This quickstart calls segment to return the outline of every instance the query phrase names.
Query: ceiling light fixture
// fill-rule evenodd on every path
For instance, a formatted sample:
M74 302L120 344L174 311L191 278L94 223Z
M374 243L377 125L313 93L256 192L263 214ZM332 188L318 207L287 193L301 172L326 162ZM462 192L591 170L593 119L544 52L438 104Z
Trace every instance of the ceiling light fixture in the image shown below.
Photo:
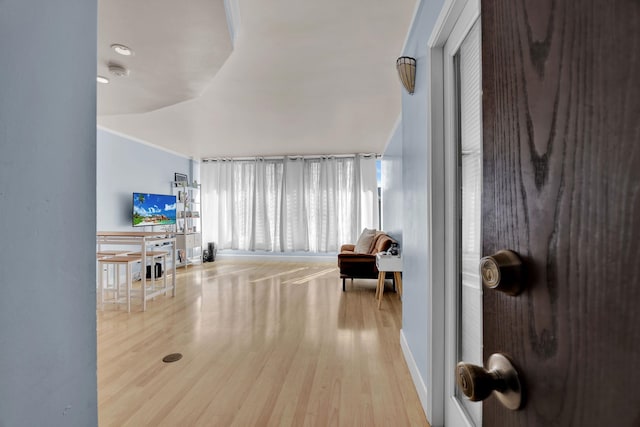
M96 79L98 83L107 84L111 81L106 77L98 75Z
M415 86L416 64L416 59L411 57L403 56L397 59L396 65L399 76L402 83L405 88L410 95L414 93Z
M121 44L112 44L111 47L117 53L121 55L127 56L131 56L134 54L133 50L126 46Z
M128 76L129 72L129 70L122 66L117 64L114 64L110 63L112 64L108 64L108 69L110 73L118 77L124 77Z

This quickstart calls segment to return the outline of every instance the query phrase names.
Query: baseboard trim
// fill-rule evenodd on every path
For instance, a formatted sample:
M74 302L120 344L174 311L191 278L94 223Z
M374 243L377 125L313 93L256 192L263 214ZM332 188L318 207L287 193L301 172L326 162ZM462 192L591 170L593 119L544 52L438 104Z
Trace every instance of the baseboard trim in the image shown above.
M428 401L428 390L424 382L411 351L406 340L403 330L401 328L400 333L400 343L403 354L415 387L428 422L431 423Z
M337 254L324 255L296 255L256 253L225 253L217 252L216 259L246 260L244 261L277 261L292 262L329 263L331 262L337 264Z

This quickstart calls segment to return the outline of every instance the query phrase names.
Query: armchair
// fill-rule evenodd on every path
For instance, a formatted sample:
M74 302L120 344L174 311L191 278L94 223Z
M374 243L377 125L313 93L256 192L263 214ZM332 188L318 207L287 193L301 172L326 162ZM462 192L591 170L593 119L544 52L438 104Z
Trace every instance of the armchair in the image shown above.
M338 265L342 282L343 291L346 291L345 282L345 278L365 278L378 279L378 271L376 265L376 253L388 250L395 241L384 232L379 231L374 234L373 240L369 248L366 252L360 251L356 252L356 244L346 244L342 245L338 258Z

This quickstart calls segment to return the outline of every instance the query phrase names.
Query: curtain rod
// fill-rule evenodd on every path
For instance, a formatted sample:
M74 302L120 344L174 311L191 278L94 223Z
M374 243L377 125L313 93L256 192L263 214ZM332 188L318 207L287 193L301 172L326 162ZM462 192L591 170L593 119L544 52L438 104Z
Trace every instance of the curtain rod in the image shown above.
M286 156L282 155L278 156L264 156L242 157L216 157L204 158L200 161L204 163L218 161L243 161L266 160L279 160L287 158L298 159L310 159L333 158L353 158L359 155L366 157L371 157L380 158L381 155L373 153L363 153L359 154L355 154L313 155L290 155Z

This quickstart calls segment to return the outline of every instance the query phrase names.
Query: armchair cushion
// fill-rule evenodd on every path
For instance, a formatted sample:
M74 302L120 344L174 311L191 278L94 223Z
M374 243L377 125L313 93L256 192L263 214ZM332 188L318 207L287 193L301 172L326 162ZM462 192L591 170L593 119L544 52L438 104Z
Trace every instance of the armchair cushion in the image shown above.
M353 244L343 244L340 249L340 252L344 252L346 251L353 252L355 248L355 245Z

